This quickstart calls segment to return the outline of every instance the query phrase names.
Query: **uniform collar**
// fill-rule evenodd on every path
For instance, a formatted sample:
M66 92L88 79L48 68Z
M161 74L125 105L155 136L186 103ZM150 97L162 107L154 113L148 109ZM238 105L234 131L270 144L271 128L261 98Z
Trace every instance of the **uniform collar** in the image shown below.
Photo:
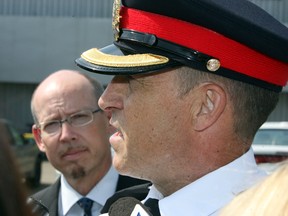
M161 194L153 185L147 197L160 198L159 204L161 215L165 216L180 215L192 215L203 216L212 215L218 211L236 196L236 195L250 187L267 175L258 168L254 158L253 150L251 149L239 158L224 166L206 175L194 182L177 191L171 195L162 199Z

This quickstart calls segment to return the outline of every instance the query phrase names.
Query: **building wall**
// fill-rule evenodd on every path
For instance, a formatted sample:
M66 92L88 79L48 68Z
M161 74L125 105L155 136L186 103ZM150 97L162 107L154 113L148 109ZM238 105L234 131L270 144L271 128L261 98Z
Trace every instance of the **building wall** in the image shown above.
M43 16L60 17L74 17L78 18L83 17L105 18L111 17L112 9L113 4L114 0L20 0L0 0L0 15L7 16L35 16L39 17Z
M281 22L284 23L288 24L288 12L287 14L288 8L288 1L286 0L249 0L259 6L268 12L277 19Z
M4 16L0 17L0 27L1 31L0 38L0 80L4 82L29 83L39 83L45 77L53 71L64 68L75 69L80 69L75 65L74 60L79 57L82 52L93 47L102 47L112 42L112 35L111 18L84 18L54 17ZM107 82L108 75L106 80L100 76L101 82Z
M30 104L31 96L37 84L30 84L8 83L0 83L0 96L1 100L0 105L0 118L4 118L9 119L18 130L22 132L26 132L31 130L31 124L33 123L32 116L30 110Z

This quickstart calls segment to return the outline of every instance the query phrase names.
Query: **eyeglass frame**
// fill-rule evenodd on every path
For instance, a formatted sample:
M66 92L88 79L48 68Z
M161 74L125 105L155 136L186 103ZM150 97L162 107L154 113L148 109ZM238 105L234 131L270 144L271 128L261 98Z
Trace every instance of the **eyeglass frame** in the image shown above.
M71 126L74 127L83 127L93 122L94 118L94 114L100 111L103 111L99 108L98 108L94 110L82 110L71 114L67 117L65 119L57 120L53 120L45 122L39 123L37 126L37 128L39 128L41 132L42 134L42 131L45 135L49 136L52 136L58 134L60 130L58 129L62 128L62 124L66 122ZM91 120L82 125L76 126L72 124L70 119L74 116L82 112L84 112L87 111L91 112L91 116L92 116ZM52 133L48 133L43 130L44 127L50 123L57 123L59 124L59 128L54 132Z

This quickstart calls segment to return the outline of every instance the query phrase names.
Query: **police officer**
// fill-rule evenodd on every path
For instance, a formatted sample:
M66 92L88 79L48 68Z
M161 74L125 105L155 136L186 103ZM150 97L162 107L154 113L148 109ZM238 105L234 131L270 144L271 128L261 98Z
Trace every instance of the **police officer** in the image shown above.
M251 144L256 131L265 122L277 103L279 95L288 78L288 29L260 8L247 0L156 0L115 0L113 12L114 43L101 49L94 48L84 52L76 62L79 66L89 71L115 76L99 100L99 106L104 110L113 113L110 122L118 131L110 138L110 142L115 151L113 164L120 173L149 180L153 183L143 203L152 198L157 199L159 208L158 213L165 216L186 215L215 215L235 196L253 185L265 176L256 165ZM136 215L142 210L137 210Z

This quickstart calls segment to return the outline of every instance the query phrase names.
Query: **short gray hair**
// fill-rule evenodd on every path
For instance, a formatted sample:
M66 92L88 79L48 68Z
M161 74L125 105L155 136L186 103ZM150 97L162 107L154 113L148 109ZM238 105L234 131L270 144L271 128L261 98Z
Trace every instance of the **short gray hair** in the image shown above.
M233 106L234 122L234 130L237 135L243 139L252 139L259 128L267 119L271 112L273 111L277 104L279 99L279 93L271 91L249 84L239 81L234 80L210 73L204 72L187 67L180 67L176 73L177 80L179 87L179 94L181 97L185 95L196 86L204 82L211 82L220 85L227 93Z

